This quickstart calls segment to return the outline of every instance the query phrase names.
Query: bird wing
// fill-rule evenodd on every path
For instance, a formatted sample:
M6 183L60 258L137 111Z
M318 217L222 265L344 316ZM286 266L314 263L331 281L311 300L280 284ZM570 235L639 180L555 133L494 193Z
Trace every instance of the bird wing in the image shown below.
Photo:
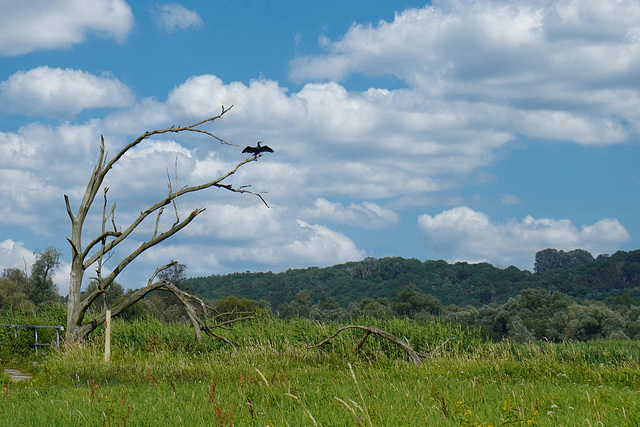
M273 153L275 151L268 146L261 146L260 148L260 152L269 152Z
M256 153L257 151L256 147L255 147L248 146L243 149L242 153Z

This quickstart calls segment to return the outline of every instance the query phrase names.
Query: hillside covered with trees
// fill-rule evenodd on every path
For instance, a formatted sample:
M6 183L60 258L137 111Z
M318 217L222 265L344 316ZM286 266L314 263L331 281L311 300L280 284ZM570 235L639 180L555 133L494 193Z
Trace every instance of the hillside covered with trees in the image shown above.
M270 308L282 318L303 317L321 321L335 321L350 322L365 316L377 318L406 317L420 321L437 317L483 330L484 335L497 340L505 338L520 342L539 340L557 341L603 339L640 339L640 251L620 252L595 258L586 251L578 249L570 252L547 249L536 254L535 273L513 267L501 269L486 263L475 264L461 263L450 264L443 261L426 261L398 258L368 259L328 267L291 270L281 273L241 273L188 279L184 285L203 298L217 300L218 306L235 307L242 310L252 310L258 307Z
M527 289L543 289L550 292L559 291L579 301L588 300L602 301L610 304L621 301L640 301L640 250L628 252L620 251L610 256L600 256L595 260L587 251L579 250L567 252L547 248L536 255L536 273L514 267L498 268L487 263L471 264L464 262L450 264L444 261L424 261L394 257L377 259L368 257L362 261L345 263L324 268L291 269L281 273L263 272L248 272L186 279L184 285L201 298L218 299L233 295L240 298L267 301L272 307L276 308L295 299L300 291L310 291L312 300L317 301L332 297L342 308L365 297L370 299L393 298L406 286L411 286L420 292L434 296L445 305L470 306L478 308L491 303L504 303Z
M535 273L513 267L502 269L486 263L475 264L398 258L367 259L323 268L292 269L281 273L240 273L218 276L186 278L186 265L178 264L160 274L161 278L201 298L215 313L264 312L283 318L307 318L322 322L333 321L348 323L365 318L387 319L396 317L425 321L435 317L482 330L485 336L498 340L504 338L524 342L546 339L551 341L586 340L603 338L640 339L640 250L601 256L595 259L587 252L580 249L568 252L547 249L536 254ZM0 277L0 315L11 313L38 314L53 311L62 322L65 309L50 276L59 263L60 253L53 247L36 253L36 261L29 272L12 269L5 270ZM189 323L184 308L171 292L154 291L120 316L124 319L153 317L168 323ZM114 283L104 295L103 305L114 308L136 291ZM96 283L92 281L82 295L87 295L94 291Z

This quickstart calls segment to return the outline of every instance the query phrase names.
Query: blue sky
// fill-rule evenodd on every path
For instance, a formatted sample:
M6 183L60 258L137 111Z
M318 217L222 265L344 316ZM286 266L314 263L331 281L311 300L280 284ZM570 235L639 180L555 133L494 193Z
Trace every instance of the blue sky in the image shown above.
M544 248L587 249L595 255L639 248L640 179L637 166L640 123L640 4L636 1L441 1L430 3L407 1L219 1L203 2L12 0L0 2L0 198L0 268L20 267L33 261L33 250L53 245L63 250L65 262L55 278L64 294L70 252L65 237L70 234L63 193L77 206L103 134L111 154L144 131L197 122L232 104L234 108L209 130L241 147L262 139L276 151L245 166L232 181L265 193L269 210L254 197L212 190L181 200L177 207L183 215L198 207L207 207L190 227L139 259L118 280L127 287L140 287L155 268L175 258L186 264L190 275L222 274L237 271L274 271L334 264L366 257L396 256L478 262L532 269L535 252ZM190 134L159 137L133 152L108 177L110 202L117 202L116 219L121 228L166 192L166 173L177 163L181 185L200 183L245 159L237 147L225 147ZM125 248L115 251L111 263L127 253ZM144 230L129 245L145 240ZM98 209L88 225L96 226Z

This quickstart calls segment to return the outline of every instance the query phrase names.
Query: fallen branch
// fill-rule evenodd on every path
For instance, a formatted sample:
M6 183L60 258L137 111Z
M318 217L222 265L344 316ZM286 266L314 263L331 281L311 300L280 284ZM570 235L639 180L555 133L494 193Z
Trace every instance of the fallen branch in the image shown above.
M360 329L365 331L363 336L353 349L353 353L356 353L362 346L369 335L374 334L378 335L392 342L397 345L405 351L414 364L419 365L425 359L434 355L436 351L446 344L449 341L455 339L455 337L449 338L433 350L429 356L416 352L411 345L407 342L381 329L373 326L348 325L338 329L334 334L328 337L316 345L307 346L308 349L322 346L343 331L349 329Z

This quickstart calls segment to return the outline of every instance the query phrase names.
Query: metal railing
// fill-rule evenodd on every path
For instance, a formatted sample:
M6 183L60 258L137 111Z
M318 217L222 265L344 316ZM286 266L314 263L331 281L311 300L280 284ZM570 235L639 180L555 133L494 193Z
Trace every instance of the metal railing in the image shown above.
M38 356L38 348L42 346L50 346L52 343L40 343L38 340L38 329L44 328L47 329L55 328L56 336L56 347L60 347L60 332L65 330L63 326L43 325L29 325L7 324L0 324L0 327L6 327L14 329L14 337L18 337L18 328L34 328L34 343L30 344L35 348L36 354Z

